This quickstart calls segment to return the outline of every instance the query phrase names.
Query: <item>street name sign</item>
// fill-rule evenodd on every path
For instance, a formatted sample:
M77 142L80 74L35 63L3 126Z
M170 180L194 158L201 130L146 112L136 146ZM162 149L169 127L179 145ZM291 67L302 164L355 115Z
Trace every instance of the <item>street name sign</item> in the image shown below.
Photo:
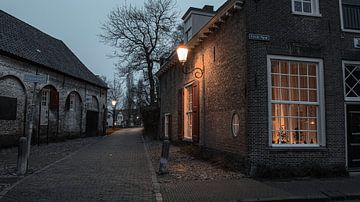
M248 37L250 40L265 41L269 41L271 40L271 36L269 35L265 35L259 34L249 33Z
M48 77L50 76L46 75L42 75L30 74L25 74L24 77L24 81L26 82L35 83L42 84L46 84L48 81Z

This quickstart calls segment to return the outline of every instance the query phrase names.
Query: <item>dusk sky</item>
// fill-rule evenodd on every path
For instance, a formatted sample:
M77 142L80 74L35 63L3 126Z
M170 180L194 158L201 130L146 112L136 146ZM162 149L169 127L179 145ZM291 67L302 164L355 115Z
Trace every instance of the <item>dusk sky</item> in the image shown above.
M106 56L111 54L114 49L101 43L98 36L102 31L100 28L102 23L106 21L106 17L112 9L125 3L131 3L142 7L144 0L138 0L129 1L119 0L50 0L0 0L0 8L4 11L54 37L63 41L94 74L104 75L110 79L113 77L115 59L110 59ZM184 14L189 7L201 7L206 4L210 5L214 5L215 9L222 5L226 0L177 0L177 6L180 18Z

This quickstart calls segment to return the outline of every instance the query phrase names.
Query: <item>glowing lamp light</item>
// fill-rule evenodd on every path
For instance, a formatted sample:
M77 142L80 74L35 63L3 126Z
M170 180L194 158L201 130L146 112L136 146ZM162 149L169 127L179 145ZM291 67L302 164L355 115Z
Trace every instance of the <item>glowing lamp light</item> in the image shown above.
M177 52L178 58L181 64L184 64L186 62L188 53L188 50L185 45L181 45L177 48Z
M112 100L111 102L113 107L116 107L114 106L118 103L117 102L116 100Z

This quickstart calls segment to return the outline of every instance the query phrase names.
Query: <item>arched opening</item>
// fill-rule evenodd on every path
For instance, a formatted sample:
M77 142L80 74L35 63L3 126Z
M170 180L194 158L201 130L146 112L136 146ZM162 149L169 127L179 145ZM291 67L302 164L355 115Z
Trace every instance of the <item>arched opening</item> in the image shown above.
M20 79L15 76L9 75L0 78L0 134L0 147L6 147L16 145L20 136L25 136L27 100L26 88Z
M97 96L89 96L87 99L87 106L88 104L86 115L86 136L94 136L98 135L99 117L99 103L97 98L95 97Z
M46 142L53 141L58 139L59 131L59 94L56 88L51 85L47 85L41 89L40 94L39 110L38 117L38 125L36 133L36 138L34 138L34 141L37 141L38 144Z
M81 136L82 124L82 114L83 106L81 97L79 93L75 91L71 91L68 95L65 102L63 126L64 132L67 137L70 138L80 137Z

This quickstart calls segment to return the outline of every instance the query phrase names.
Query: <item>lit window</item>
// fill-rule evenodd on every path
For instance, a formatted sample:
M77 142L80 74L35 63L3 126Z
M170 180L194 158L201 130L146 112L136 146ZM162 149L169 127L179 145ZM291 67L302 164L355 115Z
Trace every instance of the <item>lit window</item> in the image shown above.
M351 30L355 30L359 31L360 29L360 1L358 0L341 0L342 26L343 29Z
M297 14L310 15L320 16L319 5L319 0L292 0L292 7L293 13Z
M310 62L302 62L286 60L276 60L271 59L271 122L271 131L272 145L319 145L320 120L319 77L319 64Z
M234 137L237 137L239 135L240 127L240 119L238 113L234 112L232 118L232 133Z

